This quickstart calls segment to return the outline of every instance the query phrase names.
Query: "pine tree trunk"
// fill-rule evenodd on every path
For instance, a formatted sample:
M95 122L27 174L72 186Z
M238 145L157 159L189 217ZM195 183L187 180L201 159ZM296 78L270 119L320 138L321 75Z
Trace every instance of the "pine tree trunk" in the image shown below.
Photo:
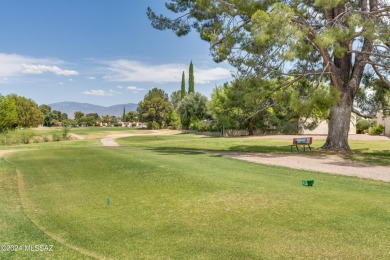
M336 105L331 108L330 113L330 118L328 126L328 134L326 142L321 148L325 149L338 150L349 151L350 149L348 142L348 135L350 128L350 124L352 109L353 99L350 94L346 90L341 96L339 101Z

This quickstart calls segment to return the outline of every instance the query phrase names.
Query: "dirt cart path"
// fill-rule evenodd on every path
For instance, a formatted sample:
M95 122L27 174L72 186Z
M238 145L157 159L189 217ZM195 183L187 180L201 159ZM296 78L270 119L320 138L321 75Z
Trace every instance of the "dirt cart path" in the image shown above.
M382 166L367 164L346 160L336 155L324 156L310 156L301 154L297 155L279 154L247 153L242 152L223 152L222 155L232 158L262 164L281 166L297 169L309 170L326 173L331 173L372 179L390 182L390 166Z
M113 147L117 146L121 146L115 141L115 139L125 137L137 136L154 135L162 135L167 134L180 133L179 131L175 131L169 130L170 131L162 130L154 130L156 131L152 131L152 133L144 134L119 134L109 135L105 138L100 139L101 142L103 146Z

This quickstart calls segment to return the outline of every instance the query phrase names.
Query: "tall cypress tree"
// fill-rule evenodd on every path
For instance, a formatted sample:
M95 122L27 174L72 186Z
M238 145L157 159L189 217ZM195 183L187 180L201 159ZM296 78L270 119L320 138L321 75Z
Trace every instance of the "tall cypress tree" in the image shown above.
M125 106L124 106L122 118L122 122L125 122L126 116L125 110Z
M181 90L181 99L182 99L184 98L186 94L185 83L185 72L183 71L182 75Z
M192 60L189 67L189 88L188 93L193 93L195 92L194 87L194 78L193 65Z

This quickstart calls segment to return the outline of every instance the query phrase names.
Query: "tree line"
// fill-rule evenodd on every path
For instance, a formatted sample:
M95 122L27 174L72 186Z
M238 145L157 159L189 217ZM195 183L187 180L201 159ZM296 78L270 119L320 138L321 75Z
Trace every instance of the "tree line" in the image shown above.
M71 120L67 114L57 110L53 110L49 105L43 104L38 106L34 100L14 94L4 96L0 95L0 133L18 128L25 128L36 127L40 125L49 127L54 126L94 126L98 122L106 123L108 125L116 125L121 121L133 122L140 120L137 111L129 111L121 117L107 115L101 116L96 113L88 113L86 114L80 111L74 112L74 118Z
M252 135L255 130L264 132L271 131L288 134L297 134L303 129L314 129L318 123L329 118L329 110L337 101L339 97L336 89L328 84L313 85L309 80L298 81L288 86L275 91L278 86L288 83L289 79L282 78L276 79L266 79L253 76L239 77L214 89L210 99L195 90L195 81L193 64L191 60L188 75L188 84L186 84L185 74L183 70L180 89L171 93L170 98L164 90L155 87L149 91L138 105L137 111L126 112L124 108L122 117L106 115L102 116L96 113L75 112L73 119L68 118L68 114L55 110L45 104L38 106L33 100L13 94L4 97L0 95L0 130L13 129L17 127L49 126L94 126L97 122L111 126L118 126L120 121L125 122L133 122L138 121L147 123L148 128L153 129L167 128L206 131L220 131L224 129L246 130ZM366 98L361 98L362 94L358 93L359 101L365 110L374 110L379 102L388 103L390 99L390 92L382 94L375 90L372 99L369 103ZM379 85L381 81L370 81Z

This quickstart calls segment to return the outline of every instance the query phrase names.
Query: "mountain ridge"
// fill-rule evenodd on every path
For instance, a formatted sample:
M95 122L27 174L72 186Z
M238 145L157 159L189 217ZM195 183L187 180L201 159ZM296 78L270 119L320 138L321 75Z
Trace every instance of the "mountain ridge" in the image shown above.
M135 111L138 105L133 103L121 104L114 105L105 107L105 106L96 105L88 103L84 103L69 101L64 102L60 102L49 104L52 110L56 110L67 114L69 118L74 118L74 112L80 111L85 114L92 113L96 113L103 117L105 115L116 116L118 117L123 115L123 107L126 113L130 111Z

